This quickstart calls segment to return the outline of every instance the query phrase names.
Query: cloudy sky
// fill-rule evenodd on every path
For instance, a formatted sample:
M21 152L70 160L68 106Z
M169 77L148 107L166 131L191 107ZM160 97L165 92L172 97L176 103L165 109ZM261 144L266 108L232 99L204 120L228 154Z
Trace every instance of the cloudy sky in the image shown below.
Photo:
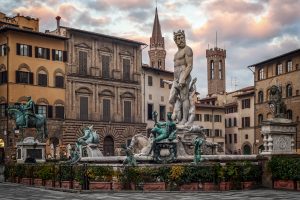
M194 68L192 74L198 78L198 90L203 98L207 93L206 62L205 51L208 47L214 47L216 31L218 32L218 47L227 49L226 67L227 91L253 85L253 75L247 66L284 53L300 48L300 0L157 0L157 7L163 35L165 39L167 54L167 69L173 71L173 56L177 49L173 39L173 31L184 29L186 33L187 43L194 50ZM156 4L156 0L55 0L0 0L1 4L0 11L12 16L18 13L22 15L36 17L40 19L41 32L47 29L54 30L56 25L55 18L58 15L62 17L62 25L136 40L149 44L149 39L151 35ZM148 48L143 50L143 63L149 63Z

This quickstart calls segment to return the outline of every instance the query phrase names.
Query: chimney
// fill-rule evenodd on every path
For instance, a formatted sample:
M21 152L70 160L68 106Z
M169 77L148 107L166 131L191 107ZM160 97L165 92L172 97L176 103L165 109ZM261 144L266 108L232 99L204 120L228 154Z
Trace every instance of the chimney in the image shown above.
M60 21L61 17L59 16L56 17L57 25L57 30L60 36Z

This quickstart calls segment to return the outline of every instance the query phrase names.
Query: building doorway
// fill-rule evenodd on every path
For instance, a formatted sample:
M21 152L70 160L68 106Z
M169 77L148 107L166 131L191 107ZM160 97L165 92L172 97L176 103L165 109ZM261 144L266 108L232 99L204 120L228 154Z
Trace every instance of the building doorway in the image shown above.
M104 138L103 151L104 156L114 156L114 141L112 137L111 136L107 136Z
M250 155L251 153L251 148L247 143L245 146L244 144L243 150L243 154L246 155Z

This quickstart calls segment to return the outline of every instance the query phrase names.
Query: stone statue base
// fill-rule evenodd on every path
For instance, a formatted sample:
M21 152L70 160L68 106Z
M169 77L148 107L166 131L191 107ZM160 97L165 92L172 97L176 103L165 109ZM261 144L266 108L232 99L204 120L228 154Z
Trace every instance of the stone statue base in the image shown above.
M45 143L41 143L37 140L34 140L34 137L27 137L22 141L17 143L17 163L29 163L36 162L41 163L46 161L45 150L46 145Z
M296 124L291 121L292 120L281 118L276 118L268 120L262 122L261 130L262 136L263 134L264 150L260 153L264 155L283 154L295 154L296 152L294 147L294 143L295 139L294 138L296 134Z
M103 155L99 148L98 148L96 144L89 144L85 146L82 146L81 153L80 151L81 157L103 157Z
M178 141L177 140L169 141L168 139L164 139L164 140L158 142L157 141L153 147L153 158L155 162L160 163L170 163L175 161L177 157L177 145Z

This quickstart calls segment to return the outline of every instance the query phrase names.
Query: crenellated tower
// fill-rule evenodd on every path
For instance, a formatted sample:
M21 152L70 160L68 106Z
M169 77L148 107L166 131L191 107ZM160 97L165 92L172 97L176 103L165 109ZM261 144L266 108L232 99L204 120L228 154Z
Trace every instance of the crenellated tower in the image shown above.
M155 10L155 15L153 27L152 36L150 39L150 50L148 51L150 62L150 66L155 68L164 69L165 69L165 62L166 54L164 42L164 37L162 37L161 29L158 16L157 7Z
M207 70L208 90L208 94L209 96L213 94L221 94L226 92L226 83L225 68L226 50L224 49L218 48L216 45L216 47L209 49L206 50L207 66Z

